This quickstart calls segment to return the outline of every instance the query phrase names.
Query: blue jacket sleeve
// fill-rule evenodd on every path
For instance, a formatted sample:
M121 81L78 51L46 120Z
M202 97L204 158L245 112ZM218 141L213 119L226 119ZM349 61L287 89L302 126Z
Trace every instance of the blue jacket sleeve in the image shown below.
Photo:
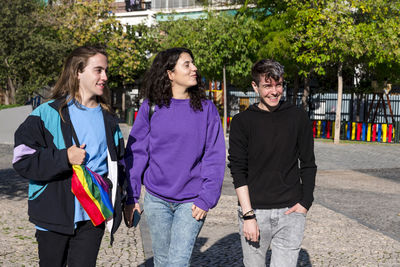
M202 160L202 164L201 173L204 180L202 186L201 190L197 199L195 199L194 204L198 207L206 211L216 206L221 194L221 190L224 177L226 158L225 138L224 137L220 119L217 109L210 101L210 105L208 117L207 134L204 154Z

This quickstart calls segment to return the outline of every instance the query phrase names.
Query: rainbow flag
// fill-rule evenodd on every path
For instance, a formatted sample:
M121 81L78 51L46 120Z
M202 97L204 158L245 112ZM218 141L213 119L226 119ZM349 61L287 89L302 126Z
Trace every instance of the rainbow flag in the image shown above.
M99 225L104 222L107 218L112 217L113 213L113 209L110 198L108 194L108 185L103 179L100 175L92 171L84 165L73 165L73 174L72 178L71 189L73 193L77 198L80 203L89 216L94 226Z

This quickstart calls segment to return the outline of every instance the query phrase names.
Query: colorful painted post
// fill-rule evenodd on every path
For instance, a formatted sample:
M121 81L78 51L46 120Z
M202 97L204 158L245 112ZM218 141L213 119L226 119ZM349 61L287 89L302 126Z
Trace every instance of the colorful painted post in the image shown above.
M351 140L355 140L356 130L356 124L357 123L353 122L351 124Z
M326 123L327 125L326 121L322 121L322 136L320 137L325 138L326 138Z
M395 123L393 126L392 134L393 132L393 137L392 138L395 143L395 139L397 132L397 130L395 128Z
M378 124L377 129L378 127L377 132L377 141L380 142L382 141L382 125L380 124Z
M231 117L227 117L227 128L229 128L230 127Z
M362 123L357 123L357 127L356 140L359 141L361 140L362 128Z
M382 142L386 143L387 141L387 124L382 124Z
M347 140L351 140L351 122L348 122L346 125L346 138Z
M321 123L320 119L317 123L317 138L320 138L321 136Z
M375 124L373 124L372 129L373 127L372 134L372 141L375 142L376 140L377 125Z
M327 122L326 131L326 138L330 139L328 138L330 138L331 126L331 121L327 121L326 124Z
M370 142L371 140L371 136L372 124L370 123L368 123L367 137L367 141Z
M361 139L362 141L366 141L367 124L366 123L362 123L362 134Z
M389 124L388 127L388 138L387 142L390 143L392 142L393 130L393 124Z
M316 121L311 122L313 123L313 136L315 139L316 135Z

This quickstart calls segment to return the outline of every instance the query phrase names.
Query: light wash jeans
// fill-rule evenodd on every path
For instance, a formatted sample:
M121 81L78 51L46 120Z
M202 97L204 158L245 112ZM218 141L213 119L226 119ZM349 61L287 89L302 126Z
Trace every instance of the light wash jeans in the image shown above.
M144 209L151 236L155 267L185 267L189 266L192 251L197 237L204 223L204 219L198 221L192 217L192 209L193 202L187 203L174 203L165 201L146 192L144 199Z
M250 242L246 240L243 234L243 220L240 216L241 214L241 210L239 206L239 223L241 239L241 243L243 252L243 262L246 267L262 267L266 266L266 255L269 247L271 247L272 254L271 257L270 267L296 267L297 261L303 238L305 225L306 215L301 213L297 213L293 212L287 215L284 214L289 208L275 209L258 209L254 210L256 215L257 222L260 230L260 238L259 242Z

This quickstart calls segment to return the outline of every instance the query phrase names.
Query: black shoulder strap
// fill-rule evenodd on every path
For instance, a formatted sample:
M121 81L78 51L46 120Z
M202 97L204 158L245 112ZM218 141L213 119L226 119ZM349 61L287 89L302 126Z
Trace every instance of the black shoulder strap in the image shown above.
M80 145L79 141L77 137L77 135L73 126L72 121L70 121L70 124L72 132L72 136L74 140L76 146L80 147Z
M155 105L154 103L150 103L149 101L149 123L151 119L151 118L155 111Z

